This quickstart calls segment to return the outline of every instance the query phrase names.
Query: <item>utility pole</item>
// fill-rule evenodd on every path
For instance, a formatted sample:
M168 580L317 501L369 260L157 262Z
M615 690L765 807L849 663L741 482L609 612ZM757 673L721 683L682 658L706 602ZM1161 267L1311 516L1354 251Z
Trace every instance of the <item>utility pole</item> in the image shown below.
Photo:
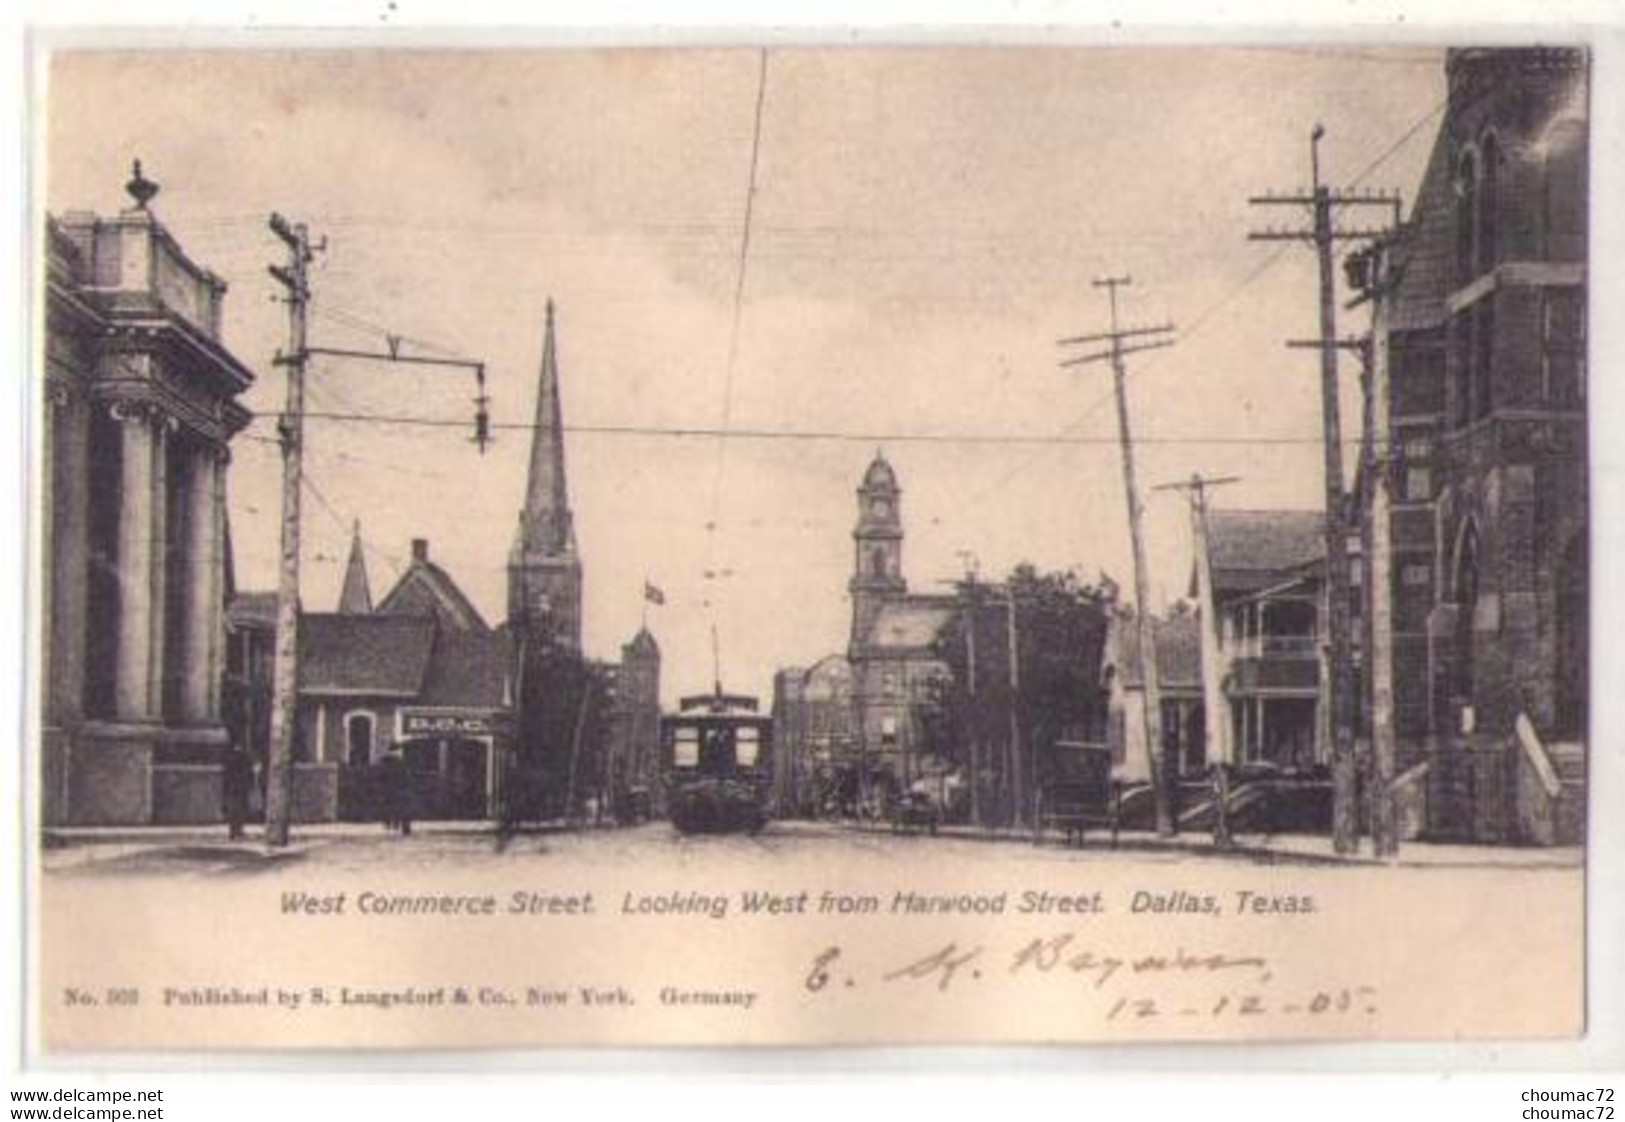
M1362 547L1366 560L1366 651L1365 700L1367 704L1370 769L1368 797L1374 854L1389 858L1399 852L1398 824L1393 789L1397 751L1394 703L1393 624L1394 596L1391 508L1394 484L1392 450L1389 444L1391 429L1391 370L1388 364L1388 348L1377 343L1388 334L1388 296L1400 270L1389 268L1385 260L1386 242L1379 242L1345 263L1350 283L1359 293L1348 307L1369 303L1372 309L1370 333L1360 343L1364 413L1362 461L1368 492L1362 523ZM1394 220L1397 228L1403 219L1396 199Z
M284 288L289 312L288 349L273 361L287 372L287 399L278 426L283 462L281 538L266 800L266 844L283 847L289 841L295 772L293 754L297 718L300 593L301 507L305 410L305 380L309 359L315 355L472 370L477 383L473 440L483 455L491 441L484 364L478 361L402 355L400 336L386 336L387 353L309 346L307 336L309 292L308 267L317 253L325 251L327 240L313 246L305 223L292 224L275 212L269 219L270 230L288 247L288 264L268 266L269 273Z
M288 247L288 264L268 267L271 274L285 289L289 316L288 351L275 360L287 370L287 400L278 428L283 457L282 510L276 634L273 668L273 689L266 797L266 843L279 848L289 842L293 789L293 741L297 711L298 647L300 587L300 521L308 290L307 269L314 255L305 223L291 225L278 213L269 219L270 230Z
M1239 476L1206 477L1194 472L1189 481L1159 485L1154 490L1184 492L1189 500L1193 540L1198 602L1201 621L1199 632L1203 690L1206 759L1210 765L1227 765L1234 762L1223 690L1226 668L1220 640L1221 628L1213 593L1210 548L1208 493L1210 489L1239 482Z
M1393 622L1393 551L1391 513L1393 481L1391 452L1378 450L1389 440L1391 403L1389 370L1377 370L1374 340L1369 340L1365 352L1371 437L1367 453L1371 500L1366 520L1369 645L1367 651L1372 767L1371 792L1373 847L1377 857L1391 857L1399 851L1399 834L1393 788L1397 754L1394 695Z
M1380 391L1376 385L1373 340L1370 335L1357 341L1361 363L1362 411L1361 470L1367 501L1362 504L1360 528L1364 578L1364 604L1362 700L1368 749L1366 758L1367 802L1374 854L1389 857L1397 851L1397 830L1392 793L1396 752L1394 733L1392 656L1392 547L1386 458L1378 450L1378 417L1387 425L1386 379Z
M1060 340L1062 345L1109 343L1108 349L1065 360L1061 365L1073 367L1109 358L1113 373L1120 446L1135 573L1136 617L1149 779L1152 787L1157 835L1164 837L1173 836L1174 826L1169 788L1162 757L1161 703L1154 631L1151 612L1150 584L1135 471L1129 412L1126 397L1124 357L1130 353L1173 345L1172 324L1127 330L1118 326L1117 290L1133 282L1127 275L1095 279L1092 286L1108 290L1111 328L1106 332ZM1139 341L1125 345L1130 337Z
M1012 587L1007 583L1004 588L1007 611L1008 676L1008 730L1010 786L1012 798L1012 825L1019 827L1026 823L1028 808L1028 790L1022 752L1019 706L1019 643L1016 600Z
M1354 693L1350 615L1350 573L1347 544L1349 528L1343 472L1337 357L1336 298L1333 265L1333 245L1338 241L1381 237L1385 230L1338 229L1333 215L1344 207L1372 206L1394 209L1395 197L1386 193L1331 190L1320 182L1319 145L1325 129L1317 123L1311 133L1312 190L1252 197L1248 203L1261 206L1308 206L1312 212L1312 229L1254 231L1249 240L1302 241L1315 246L1319 272L1320 351L1324 439L1324 470L1329 709L1331 715L1333 794L1333 843L1337 853L1352 853L1358 849L1358 786L1353 727Z

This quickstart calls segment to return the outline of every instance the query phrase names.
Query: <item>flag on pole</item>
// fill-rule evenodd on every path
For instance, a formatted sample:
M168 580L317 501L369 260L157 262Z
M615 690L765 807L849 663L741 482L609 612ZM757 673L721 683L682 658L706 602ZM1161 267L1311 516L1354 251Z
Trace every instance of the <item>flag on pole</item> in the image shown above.
M661 589L646 580L644 590L644 597L645 601L657 605L665 605L665 595Z

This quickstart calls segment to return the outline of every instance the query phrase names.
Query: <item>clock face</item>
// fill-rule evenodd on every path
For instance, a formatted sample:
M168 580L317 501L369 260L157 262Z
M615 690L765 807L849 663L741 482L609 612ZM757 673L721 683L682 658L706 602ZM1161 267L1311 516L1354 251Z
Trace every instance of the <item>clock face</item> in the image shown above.
M878 517L884 517L889 515L891 511L891 505L890 501L884 498L874 498L871 503L871 507L872 513Z

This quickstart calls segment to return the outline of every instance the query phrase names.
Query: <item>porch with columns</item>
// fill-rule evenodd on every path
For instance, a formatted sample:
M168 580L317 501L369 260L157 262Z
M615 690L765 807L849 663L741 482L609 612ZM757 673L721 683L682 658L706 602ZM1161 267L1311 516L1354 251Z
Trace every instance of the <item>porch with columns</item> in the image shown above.
M100 669L101 681L92 681L87 717L72 745L66 795L68 817L78 824L214 821L220 813L220 755L228 741L219 710L224 636L224 483L226 450L153 405L120 401L102 406L114 422L117 448L93 447L94 453L116 454L118 483L112 526L100 530L113 546L111 558L86 549L88 564L110 563L114 575L113 618L95 621L112 629L112 656Z

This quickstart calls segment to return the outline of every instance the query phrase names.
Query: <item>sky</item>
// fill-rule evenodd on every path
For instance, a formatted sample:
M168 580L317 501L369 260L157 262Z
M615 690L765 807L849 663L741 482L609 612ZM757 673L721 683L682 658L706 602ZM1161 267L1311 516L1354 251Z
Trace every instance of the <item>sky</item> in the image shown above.
M302 579L307 610L330 610L338 597L352 520L360 520L375 598L394 584L419 536L494 625L504 613L507 558L523 493L546 300L555 300L570 488L585 576L585 642L589 655L614 659L645 618L663 648L665 698L710 688L714 621L726 685L770 696L772 672L845 649L856 484L881 448L903 485L904 572L913 591L936 591L971 565L995 578L1022 561L1133 585L1109 368L1060 366L1058 339L1108 326L1101 275L1132 275L1120 301L1125 325L1175 324L1177 345L1129 358L1128 392L1157 607L1183 594L1190 564L1189 518L1182 497L1150 488L1200 472L1241 477L1214 495L1218 508L1313 507L1322 502L1318 359L1283 342L1317 332L1316 262L1307 244L1249 242L1248 229L1304 222L1294 210L1248 207L1248 196L1309 182L1309 129L1321 122L1326 181L1415 194L1445 97L1442 51L1341 49L777 48L754 49L60 52L49 67L41 199L48 211L121 209L132 157L163 189L151 207L193 258L228 280L224 341L259 377L245 401L260 417L232 446L230 509L238 587L275 588L281 460L271 439L285 386L271 360L286 338L286 313L264 268L284 254L266 219L275 210L327 242L312 272L312 345L382 349L384 331L406 337L405 351L486 361L498 440L483 456L471 443L473 381L461 372L316 359L308 383L312 411L469 422L465 428L313 419L308 426ZM1355 369L1344 373L1344 434L1358 435ZM732 439L624 430L725 429ZM665 591L665 606L644 605L645 580ZM1363 328L1363 312L1342 312L1340 333Z

